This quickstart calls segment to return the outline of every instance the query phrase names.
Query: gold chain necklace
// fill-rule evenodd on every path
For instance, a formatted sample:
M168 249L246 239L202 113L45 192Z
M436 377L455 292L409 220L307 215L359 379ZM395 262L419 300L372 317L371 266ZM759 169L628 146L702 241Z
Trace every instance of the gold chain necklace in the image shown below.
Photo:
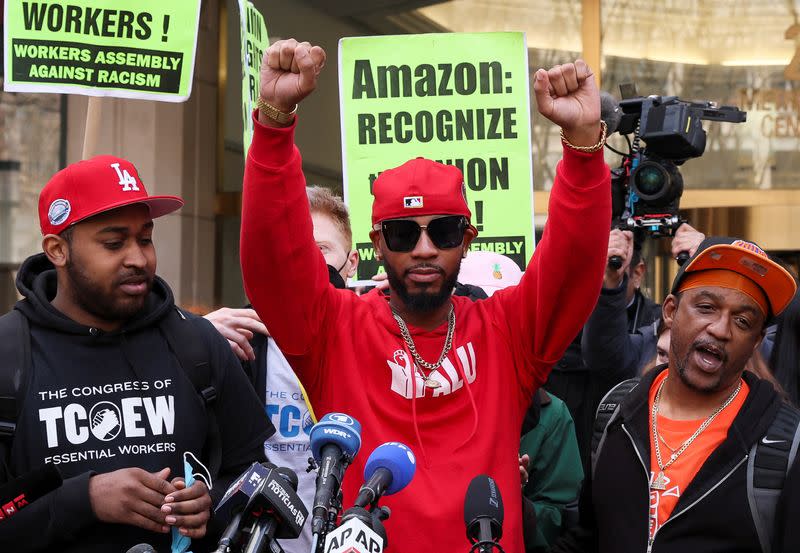
M677 459L691 444L711 423L735 398L738 394L742 385L742 380L740 379L736 388L720 406L710 415L703 422L693 434L682 444L678 450L673 452L666 464L662 463L659 441L659 436L657 428L657 418L662 390L667 378L665 378L660 385L653 403L652 412L652 431L657 463L659 468L659 473L650 485L650 490L657 490L661 491L666 489L666 478L664 474L665 470L674 463Z
M422 378L426 387L433 389L439 388L442 385L437 381L431 378L432 374L438 370L452 347L452 342L456 323L454 309L451 303L450 310L448 316L448 328L443 349L436 363L430 363L422 359L417 350L412 337L405 322L395 310L391 308L392 314L397 322L404 340L413 358L418 373ZM430 371L426 376L418 367L422 367Z

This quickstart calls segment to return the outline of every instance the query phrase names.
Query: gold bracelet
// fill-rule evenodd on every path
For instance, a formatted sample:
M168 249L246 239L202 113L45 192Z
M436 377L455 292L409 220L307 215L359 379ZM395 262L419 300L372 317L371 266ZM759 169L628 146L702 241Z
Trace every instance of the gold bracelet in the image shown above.
M574 150L587 153L597 152L603 148L606 142L607 128L606 122L601 120L600 122L601 126L601 132L599 140L597 143L591 146L576 146L569 142L565 136L563 129L561 129L560 136L562 143Z
M270 119L281 125L285 125L287 126L293 122L298 108L296 103L291 112L287 113L279 110L267 102L261 97L259 96L257 103L257 107L260 112Z

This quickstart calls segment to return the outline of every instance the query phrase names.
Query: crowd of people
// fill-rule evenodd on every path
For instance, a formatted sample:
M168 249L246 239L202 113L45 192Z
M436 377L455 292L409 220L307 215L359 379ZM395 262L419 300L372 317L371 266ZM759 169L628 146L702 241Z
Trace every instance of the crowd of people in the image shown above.
M602 157L607 128L600 118L600 96L591 69L581 60L534 72L533 87L539 112L562 129L563 157L556 170L544 233L524 272L504 256L469 251L477 235L460 170L420 157L381 172L374 183L370 239L386 275L375 289L359 295L345 286L359 264L346 204L327 189L306 185L294 127L315 124L296 114L299 104L314 91L327 56L320 47L290 39L275 42L264 55L253 139L245 164L240 257L248 306L228 306L200 317L176 306L168 284L157 276L153 220L182 207L178 197L149 195L132 163L116 156L100 156L70 165L52 177L39 196L42 251L24 261L16 282L23 299L0 320L0 482L9 485L45 464L56 466L64 482L0 519L0 550L118 552L146 542L159 551L212 551L229 520L213 513L226 490L251 463L268 461L297 473L299 498L312 509L317 475L309 469L310 429L325 413L343 412L362 423L361 448L341 483L346 506L358 495L368 453L384 442L403 442L415 453L417 469L409 487L381 500L393 513L384 523L390 551L468 551L462 516L469 482L480 473L493 477L506 508L500 544L506 552L799 551L800 535L791 522L800 512L800 469L795 461L800 431L796 283L793 275L747 238L709 237L685 223L673 236L672 251L689 253L661 306L643 295L642 235L611 228L610 172ZM297 539L280 541L287 553L311 552L310 523Z

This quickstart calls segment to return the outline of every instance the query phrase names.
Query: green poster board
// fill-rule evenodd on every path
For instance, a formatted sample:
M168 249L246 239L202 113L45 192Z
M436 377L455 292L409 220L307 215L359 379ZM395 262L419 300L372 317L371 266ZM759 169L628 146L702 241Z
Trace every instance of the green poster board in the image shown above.
M252 113L255 108L259 94L260 78L260 66L264 53L269 45L267 30L263 16L254 6L250 0L239 0L239 11L241 19L240 32L242 51L242 103L243 125L243 149L246 157L252 139L253 129Z
M145 99L175 102L184 101L190 97L201 0L6 0L4 14L4 90L18 92L48 92Z
M355 246L361 257L358 278L365 279L384 269L376 261L368 235L371 224L371 186L379 172L420 156L458 166L464 175L468 200L479 235L471 247L475 250L489 250L506 255L524 268L533 250L533 206L528 63L524 33L485 33L467 34L449 33L393 36L345 38L339 42L339 75L345 199L350 209Z

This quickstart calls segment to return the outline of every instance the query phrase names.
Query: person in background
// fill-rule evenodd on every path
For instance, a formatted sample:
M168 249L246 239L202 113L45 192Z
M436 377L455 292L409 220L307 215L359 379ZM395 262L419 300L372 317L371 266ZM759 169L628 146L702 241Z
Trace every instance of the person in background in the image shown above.
M250 308L240 309L222 308L205 316L229 342L233 350L239 357L257 392L264 402L266 413L277 431L264 442L265 455L274 464L291 468L298 476L298 494L309 509L313 506L316 473L307 471L310 452L309 432L317 419L301 383L254 310ZM352 247L352 234L349 213L342 199L326 188L312 186L305 188L313 225L314 239L327 264L331 284L340 289L345 288L345 281L356 274L359 253ZM308 553L311 546L311 524L305 524L301 535L295 540L282 540L281 545L286 553Z
M613 254L622 259L622 265L617 271L607 266L600 297L584 328L581 338L581 349L585 364L592 367L613 385L626 379L639 375L658 355L658 341L664 345L669 343L669 329L662 324L660 312L655 320L632 331L630 327L630 312L627 306L627 292L630 288L629 264L635 257L632 232L614 230L609 237L609 257ZM687 224L682 224L672 242L672 252L675 257L681 252L686 251L692 256L705 236Z

